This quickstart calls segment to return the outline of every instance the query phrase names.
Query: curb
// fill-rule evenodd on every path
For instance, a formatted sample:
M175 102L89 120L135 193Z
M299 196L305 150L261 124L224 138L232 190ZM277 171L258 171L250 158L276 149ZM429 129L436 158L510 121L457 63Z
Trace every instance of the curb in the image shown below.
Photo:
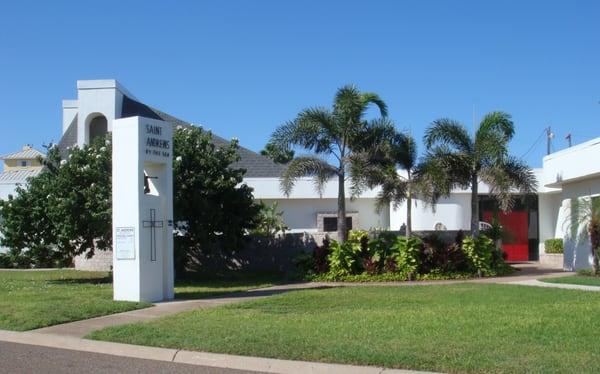
M379 374L383 373L398 374L435 373L398 369L389 369L380 367L322 363L243 356L181 350L166 348L161 348L83 339L59 335L28 332L19 332L0 330L0 341L95 353L142 359L155 360L210 367L272 373L324 374L333 373L356 374Z

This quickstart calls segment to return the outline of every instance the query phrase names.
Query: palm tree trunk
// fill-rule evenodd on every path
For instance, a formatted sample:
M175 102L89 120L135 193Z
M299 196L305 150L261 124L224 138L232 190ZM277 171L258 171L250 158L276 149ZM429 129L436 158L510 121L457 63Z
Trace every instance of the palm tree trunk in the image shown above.
M412 202L411 179L411 172L409 168L407 171L407 176L408 184L406 200L407 206L406 230L405 234L407 238L412 236Z
M347 238L346 216L345 197L345 174L342 170L338 174L338 201L337 224L337 232L338 240L341 244L345 242Z
M406 202L407 200L407 212L406 231L406 237L411 237L412 235L412 198L409 193Z
M472 236L479 236L479 210L478 187L478 181L477 174L474 173L472 176L471 185L472 192L471 199L471 232Z

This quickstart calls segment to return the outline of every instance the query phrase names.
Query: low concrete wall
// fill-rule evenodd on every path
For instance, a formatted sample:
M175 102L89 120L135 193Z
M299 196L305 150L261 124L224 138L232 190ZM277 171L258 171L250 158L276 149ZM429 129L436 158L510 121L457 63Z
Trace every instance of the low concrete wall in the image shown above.
M210 272L217 272L228 270L262 271L275 272L289 272L295 269L294 259L303 252L312 252L317 244L321 244L326 234L292 233L274 240L263 237L251 237L249 241L242 250L228 253L220 251L217 253L204 253L197 255L188 267L189 271Z
M79 255L74 258L74 263L75 269L79 270L90 271L110 271L112 267L113 256L111 249L106 251L96 251L95 255L91 258L86 258L86 254Z
M260 237L252 237L243 250L230 253L203 254L192 266L199 270L208 269L215 271L230 269L254 271L274 271L287 272L295 270L294 259L302 252L312 252L317 245L322 245L323 240L328 234L331 239L337 239L336 233L289 233L275 241ZM76 269L92 271L110 271L112 264L112 251L99 251L90 259L86 259L84 255L77 256L74 261ZM435 235L447 244L453 243L458 231L419 231L414 234L421 237ZM404 233L394 232L399 235Z
M196 267L216 271L228 269L233 269L255 271L278 271L285 272L292 271L295 267L293 260L303 251L313 251L316 245L321 245L327 233L291 233L280 239L273 241L259 237L252 237L247 245L243 250L227 254L208 254L197 259ZM76 270L97 271L110 271L112 266L112 251L99 251L91 258L86 258L85 254L75 257L74 262Z
M564 258L563 254L553 254L541 253L539 259L539 265L544 268L563 269L564 267Z

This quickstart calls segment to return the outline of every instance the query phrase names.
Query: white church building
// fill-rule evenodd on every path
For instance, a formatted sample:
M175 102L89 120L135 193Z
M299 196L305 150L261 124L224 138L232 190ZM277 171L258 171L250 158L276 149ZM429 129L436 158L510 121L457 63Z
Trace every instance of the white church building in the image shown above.
M544 251L544 240L552 238L565 238L565 252L562 267L569 270L589 267L591 263L589 239L585 239L585 228L579 227L577 237L573 237L573 231L570 209L573 198L586 199L600 195L600 144L600 137L593 140L546 156L543 161L543 167L535 170L539 183L538 194L523 197L513 212L505 215L497 212L487 186L483 184L479 186L481 221L489 222L496 216L507 232L503 246L509 260L518 261L537 260L548 261ZM337 180L329 182L321 196L315 192L312 180L308 178L299 181L288 198L283 195L279 183L279 178L285 166L246 148L239 147L240 161L234 166L246 169L244 182L253 188L255 199L268 203L277 202L285 223L292 232L304 232L317 236L327 233L334 235L336 230ZM58 146L64 151L75 145L82 146L95 137L112 131L112 124L115 119L137 116L152 118L169 122L176 126L189 126L193 125L141 102L115 80L85 80L77 82L77 99L62 101L63 112L62 137ZM413 231L445 230L449 231L470 230L470 190L456 190L448 197L440 200L434 211L416 199L413 209ZM378 189L367 191L357 198L347 200L347 218L353 229L381 229L400 230L406 221L405 205L395 209L389 207L378 212L374 209ZM213 134L213 141L218 145L228 142ZM90 266L79 259L77 266L82 267ZM108 255L103 261L109 261Z

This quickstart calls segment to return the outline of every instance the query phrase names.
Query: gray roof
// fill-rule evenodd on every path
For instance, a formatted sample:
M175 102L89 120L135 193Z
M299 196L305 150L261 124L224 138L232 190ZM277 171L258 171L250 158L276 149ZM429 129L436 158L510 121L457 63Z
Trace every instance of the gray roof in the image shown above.
M29 148L20 151L0 156L0 159L26 159L24 160L33 159L37 159L37 157L44 157L43 153L33 148Z
M0 184L8 184L25 183L27 180L27 178L35 176L40 173L41 169L26 169L5 171L0 174Z
M269 158L246 148L240 146L239 149L240 160L232 165L232 167L246 169L245 177L250 178L262 178L273 177L278 178L286 167L284 165L275 163ZM121 114L121 118L137 116L161 120L172 123L175 127L180 126L184 127L193 126L191 123L187 122L125 96L124 95ZM59 144L62 153L66 153L66 148L77 144L77 130L76 125L72 124L64 134ZM225 139L213 134L212 137L214 145L222 147L230 143Z

